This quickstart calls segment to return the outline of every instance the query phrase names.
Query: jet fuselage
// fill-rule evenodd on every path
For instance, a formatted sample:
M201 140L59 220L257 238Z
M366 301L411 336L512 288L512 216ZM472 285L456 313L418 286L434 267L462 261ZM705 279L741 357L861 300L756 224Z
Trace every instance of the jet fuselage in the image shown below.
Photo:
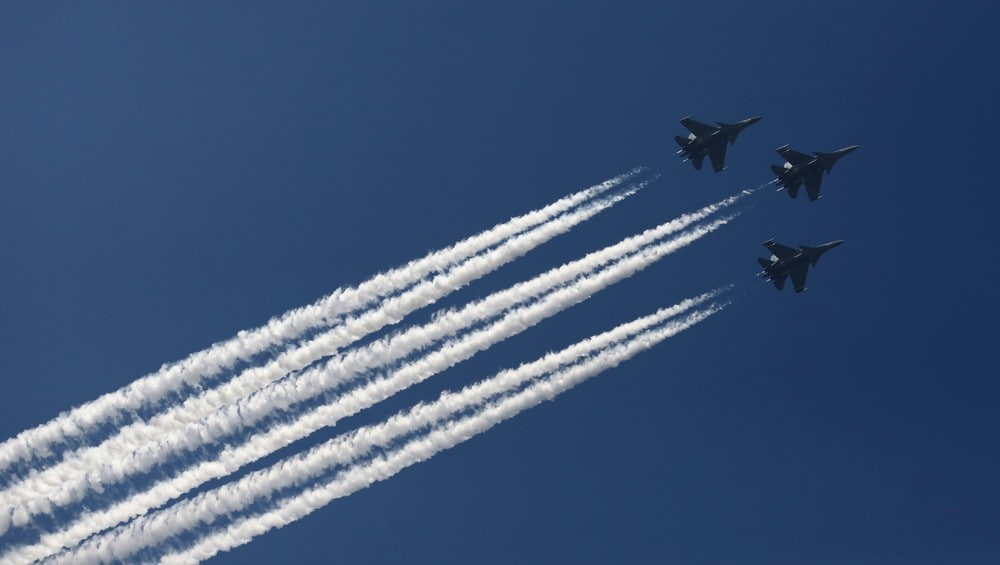
M699 155L706 156L712 146L718 143L726 143L726 139L721 128L704 136L698 137L693 134L689 134L689 143L682 148L682 153L689 159Z
M710 160L714 171L720 173L725 167L726 146L734 144L737 137L743 130L760 120L759 116L750 118L733 124L718 122L714 126L696 121L689 116L681 120L681 124L688 129L690 133L687 137L675 136L675 140L680 147L678 154L686 161L692 162L695 169L700 170L703 162L706 157Z
M804 291L807 273L810 266L815 266L823 254L843 243L843 240L832 241L815 247L801 246L797 249L775 243L773 239L762 244L772 252L771 259L758 258L758 262L764 269L759 275L774 282L777 289L782 290L786 278L791 277L793 281L796 293Z
M778 185L785 188L796 188L804 182L808 184L808 180L812 175L815 180L817 195L820 179L825 171L828 175L839 159L857 149L858 145L846 147L830 153L820 152L814 152L814 156L806 159L806 155L790 150L787 145L778 149L778 153L784 156L790 155L798 158L795 163L787 159L782 168L777 166L772 167L777 177ZM788 153L784 153L787 149Z
M786 161L783 167L783 172L777 173L780 181L779 185L785 186L789 185L802 183L806 176L811 173L816 172L820 173L826 168L818 156L803 164L795 165Z
M795 268L805 264L807 267L812 261L808 254L804 251L800 251L793 256L780 259L773 255L771 257L772 264L764 269L764 274L768 275L768 279L780 276L785 275Z

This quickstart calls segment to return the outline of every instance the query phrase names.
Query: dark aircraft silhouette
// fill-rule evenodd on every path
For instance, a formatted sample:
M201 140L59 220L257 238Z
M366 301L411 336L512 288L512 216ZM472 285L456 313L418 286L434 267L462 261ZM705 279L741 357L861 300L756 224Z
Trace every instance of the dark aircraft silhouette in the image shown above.
M817 247L801 246L797 249L779 244L772 239L762 244L772 253L772 259L758 258L758 262L765 270L759 275L773 282L775 286L779 291L783 289L787 277L791 276L795 292L799 293L806 290L805 283L809 266L815 266L822 255L831 249L843 243L843 239L823 244Z
M762 118L758 116L741 121L735 124L730 124L719 122L717 127L699 122L688 116L680 121L691 133L687 138L675 135L675 139L682 148L677 152L685 162L691 160L696 170L700 170L705 156L709 155L713 168L716 173L725 169L726 143L733 145L739 133Z
M791 198L796 198L800 185L804 184L810 201L814 201L820 198L820 187L824 169L828 174L840 158L858 148L858 145L846 147L830 153L817 152L812 156L792 150L786 145L777 149L777 153L787 160L784 166L772 165L771 169L777 176L779 186L787 189Z

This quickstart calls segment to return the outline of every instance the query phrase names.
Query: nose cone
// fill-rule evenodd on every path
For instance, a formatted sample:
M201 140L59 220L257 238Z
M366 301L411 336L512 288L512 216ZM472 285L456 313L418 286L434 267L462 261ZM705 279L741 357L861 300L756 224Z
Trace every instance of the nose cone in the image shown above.
M844 243L844 240L837 240L830 242L826 243L821 246L824 252L834 248Z
M836 152L838 157L844 156L856 150L860 145L854 145L847 147L841 149Z
M762 119L762 116L755 116L742 121L741 124L744 128L755 123Z

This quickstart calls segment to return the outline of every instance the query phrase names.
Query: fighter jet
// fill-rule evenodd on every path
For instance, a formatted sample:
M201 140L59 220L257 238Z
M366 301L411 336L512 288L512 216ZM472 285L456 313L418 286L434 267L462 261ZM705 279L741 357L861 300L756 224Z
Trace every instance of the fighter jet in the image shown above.
M858 145L846 147L830 153L814 152L815 157L792 150L786 145L777 149L777 153L787 160L784 166L772 165L771 169L777 176L779 186L787 189L791 198L796 198L800 185L804 182L810 202L820 198L819 192L824 169L828 174L840 158L858 148Z
M791 276L795 292L799 293L806 290L805 283L809 266L815 266L822 255L831 249L843 243L843 239L823 244L817 247L801 246L797 249L777 243L772 239L762 244L773 254L770 259L759 257L758 262L765 270L758 275L773 282L778 291L782 290L787 277Z
M675 135L675 139L681 148L677 153L685 161L691 160L696 170L700 170L705 156L709 155L713 168L716 173L725 169L726 141L731 145L735 143L736 138L744 129L760 120L762 116L757 116L732 124L717 122L718 127L699 122L688 116L679 122L691 132L687 138Z

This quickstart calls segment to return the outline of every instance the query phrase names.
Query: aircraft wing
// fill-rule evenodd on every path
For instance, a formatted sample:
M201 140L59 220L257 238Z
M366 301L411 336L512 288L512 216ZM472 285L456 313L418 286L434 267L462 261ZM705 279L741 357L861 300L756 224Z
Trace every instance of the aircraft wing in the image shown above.
M785 160L793 165L793 166L803 164L812 160L812 156L790 149L788 146L783 146L777 150L778 154L782 156Z
M716 143L710 147L709 156L715 172L720 172L725 168L724 165L726 153L726 143L722 142L723 143Z
M810 201L817 200L820 196L820 187L822 179L822 170L817 169L806 174L804 180L805 187Z
M680 121L681 124L694 134L699 137L709 134L719 129L719 128L699 122L689 117L686 117Z
M808 269L808 263L804 263L792 269L789 274L791 276L795 292L798 293L805 291L805 285Z
M764 246L778 258L780 259L791 256L797 253L800 250L777 243L772 240L765 243Z

